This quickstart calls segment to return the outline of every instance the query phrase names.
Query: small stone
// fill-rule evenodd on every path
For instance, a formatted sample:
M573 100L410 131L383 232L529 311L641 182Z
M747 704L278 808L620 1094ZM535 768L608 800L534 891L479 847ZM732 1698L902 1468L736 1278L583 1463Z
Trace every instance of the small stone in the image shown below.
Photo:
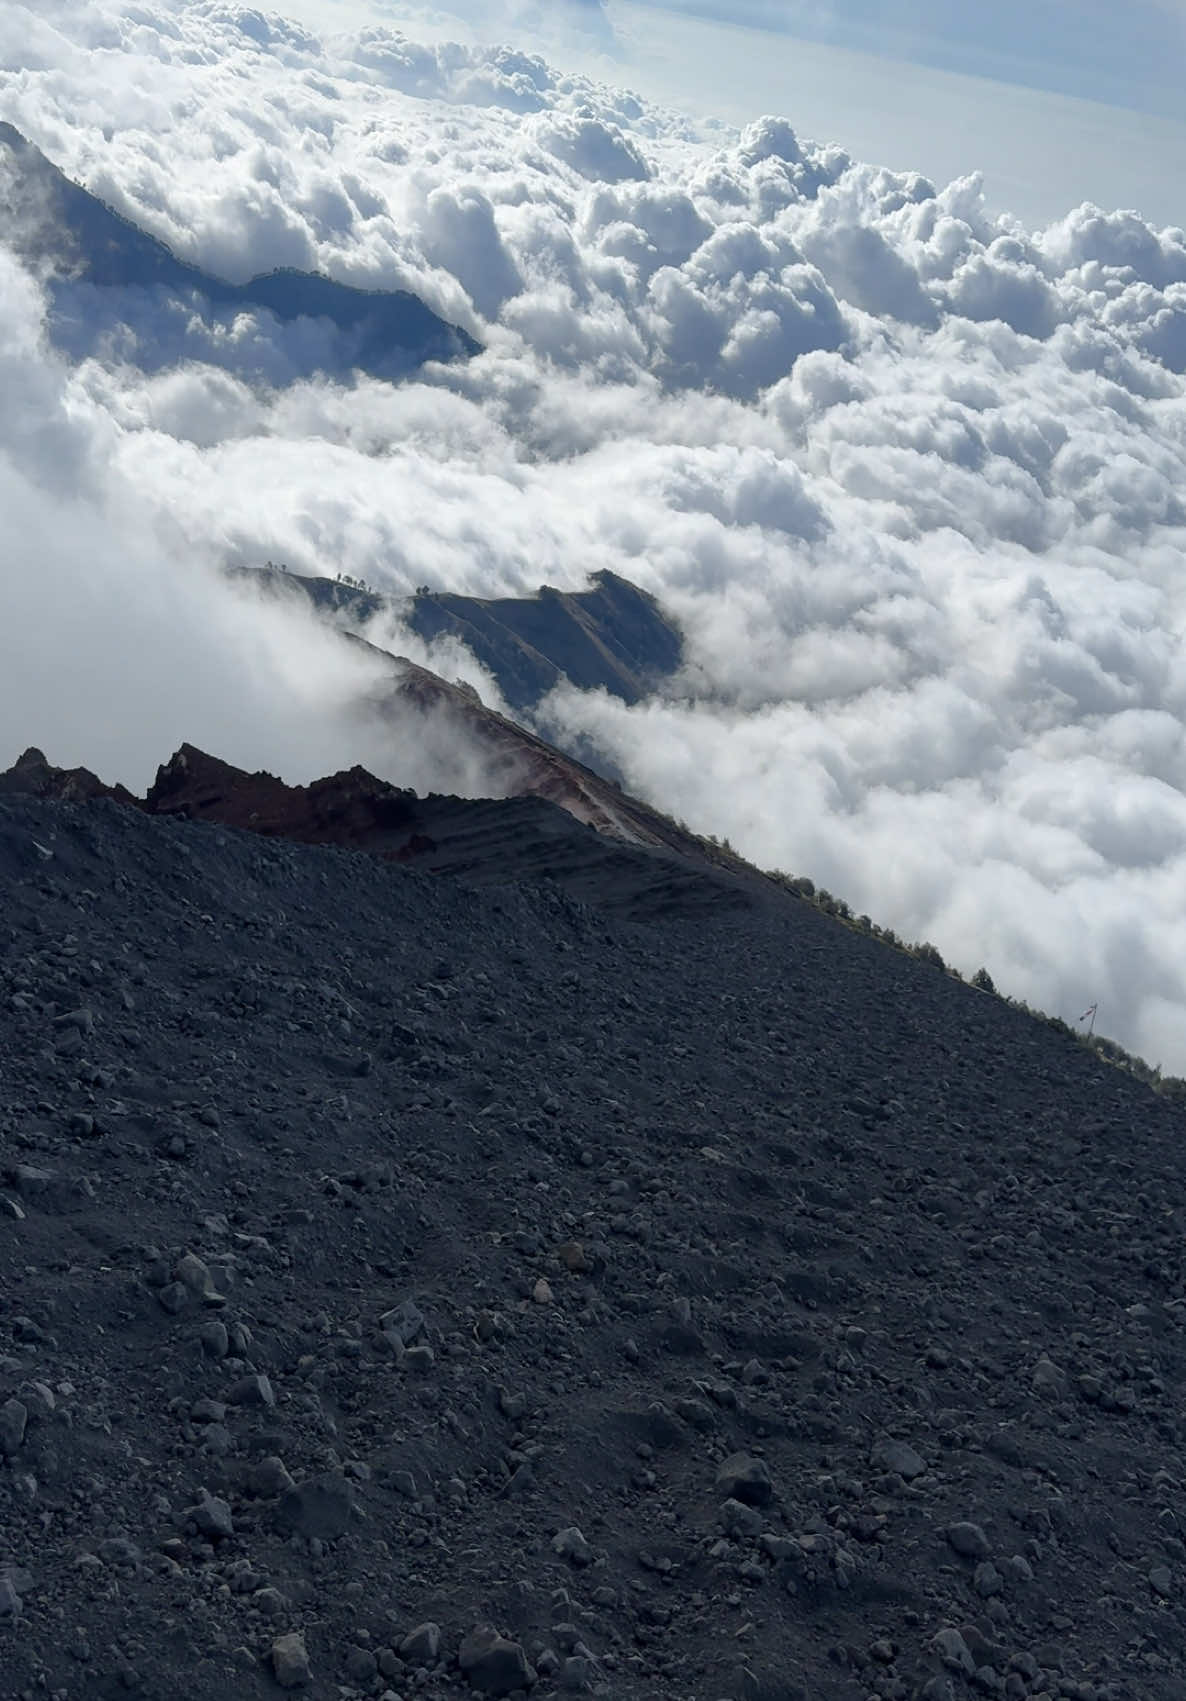
M398 1647L399 1654L404 1661L415 1667L432 1667L440 1657L442 1638L441 1627L433 1621L427 1621L416 1626L404 1636Z
M976 1670L975 1662L962 1634L957 1629L948 1627L939 1630L934 1637L932 1645L944 1666L969 1676Z
M295 1484L282 1459L273 1454L259 1461L252 1469L249 1479L250 1492L257 1497L266 1498L277 1496L293 1488Z
M532 1298L535 1303L541 1305L548 1305L553 1303L554 1299L553 1291L546 1278L540 1277L533 1286L532 1293Z
M127 1536L116 1536L107 1539L100 1543L97 1550L98 1556L105 1564L114 1567L136 1568L143 1558L140 1548Z
M565 1659L559 1673L560 1686L564 1691L574 1693L589 1690L592 1686L594 1674L593 1660L586 1655L573 1654Z
M572 1526L560 1531L552 1540L552 1550L560 1556L569 1560L578 1567L583 1567L593 1563L594 1551L578 1527Z
M527 1396L521 1392L512 1393L500 1385L497 1391L497 1399L500 1412L512 1422L516 1422L526 1414L528 1407Z
M204 1396L190 1407L190 1420L198 1424L221 1424L225 1418L227 1409L225 1403Z
M269 1585L255 1591L252 1597L253 1603L265 1617L278 1618L288 1610L288 1600L278 1588Z
M716 1487L728 1497L752 1506L766 1506L773 1498L773 1486L768 1467L762 1459L743 1453L734 1453L717 1470Z
M1169 1599L1173 1592L1173 1585L1172 1574L1168 1566L1160 1565L1151 1569L1148 1575L1148 1581L1153 1591L1162 1599Z
M715 1426L716 1420L713 1410L705 1401L692 1397L681 1397L674 1401L673 1406L677 1415L694 1428L703 1432L710 1430Z
M29 1422L47 1420L55 1412L57 1404L55 1394L48 1384L41 1380L33 1380L22 1383L19 1390L19 1397L27 1408Z
M0 1621L18 1616L21 1610L22 1602L13 1581L9 1576L0 1574Z
M304 1686L310 1682L311 1676L309 1658L303 1636L300 1632L291 1632L275 1639L271 1648L271 1659L276 1679L281 1688L290 1689Z
M1067 1375L1044 1354L1036 1363L1031 1374L1031 1383L1035 1390L1061 1398L1066 1394L1068 1382Z
M972 1522L960 1521L949 1526L945 1532L948 1543L956 1553L963 1557L977 1559L987 1558L992 1548L982 1527Z
M222 1498L205 1494L195 1506L188 1509L185 1515L196 1527L200 1533L214 1540L231 1538L235 1532L230 1505Z
M435 1361L435 1354L433 1348L426 1343L421 1343L405 1350L402 1362L405 1369L414 1372L423 1373L430 1369Z
M764 1530L765 1520L759 1509L730 1497L723 1502L720 1512L721 1526L728 1535L754 1537Z
M160 1305L169 1315L177 1315L185 1308L190 1298L190 1292L183 1283L174 1280L161 1288L157 1295Z
M560 1261L569 1272L576 1274L587 1273L593 1266L582 1244L576 1240L562 1244L557 1250L557 1255Z
M900 1476L907 1482L925 1473L927 1466L921 1455L906 1442L887 1437L878 1441L873 1449L871 1463Z
M94 1027L94 1017L90 1008L80 1007L53 1018L53 1028L60 1033L73 1029L82 1034L90 1034Z
M23 1402L15 1398L9 1398L0 1407L0 1450L7 1456L11 1456L18 1452L24 1441L29 1412Z
M380 1328L384 1333L394 1336L405 1348L413 1344L426 1327L424 1315L413 1301L408 1300L380 1315Z
M334 1540L343 1535L350 1526L355 1507L354 1493L346 1477L332 1473L310 1479L285 1491L279 1500L276 1515L281 1526L291 1532L310 1539Z
M207 1356L220 1360L226 1357L229 1349L229 1339L226 1325L221 1320L209 1320L202 1325L199 1336L203 1351Z
M207 1306L222 1306L225 1302L224 1297L217 1292L208 1266L192 1252L186 1252L178 1262L173 1272L174 1279L179 1282Z
M238 1406L253 1406L271 1408L275 1406L275 1395L268 1377L262 1374L253 1374L239 1380L233 1385L228 1394L228 1399L231 1404Z
M535 1681L536 1674L528 1662L522 1646L501 1636L493 1626L485 1624L476 1627L462 1640L458 1656L459 1667L473 1689L494 1696L506 1696L517 1690L528 1690Z
M355 1644L347 1650L345 1663L347 1675L354 1684L369 1684L378 1674L378 1662L374 1651Z
M983 1561L976 1566L973 1576L973 1586L977 1594L985 1600L1001 1593L1003 1587L1003 1576L991 1561Z

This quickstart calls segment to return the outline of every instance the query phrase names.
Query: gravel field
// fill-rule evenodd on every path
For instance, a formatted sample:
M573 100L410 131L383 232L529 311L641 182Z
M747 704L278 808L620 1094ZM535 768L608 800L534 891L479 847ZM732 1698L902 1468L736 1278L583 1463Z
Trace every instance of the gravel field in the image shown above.
M451 805L453 819L481 820L453 874L149 816L110 800L80 804L0 797L0 1696L41 1701L248 1701L290 1690L313 1701L590 1694L622 1701L932 1701L988 1696L1077 1701L1180 1701L1186 1695L1183 1112L1050 1027L775 890L598 839L541 803Z

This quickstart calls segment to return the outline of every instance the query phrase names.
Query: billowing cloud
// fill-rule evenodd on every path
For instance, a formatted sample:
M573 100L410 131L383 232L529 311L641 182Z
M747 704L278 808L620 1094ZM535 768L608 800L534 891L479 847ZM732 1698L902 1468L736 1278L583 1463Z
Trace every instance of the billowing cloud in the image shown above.
M1098 1000L1102 1027L1155 1062L1186 1071L1186 497L1186 235L1088 206L1037 233L987 215L975 177L942 187L810 145L780 116L733 136L553 69L529 51L413 41L373 25L333 39L233 5L94 1L87 7L0 5L0 111L71 172L185 256L236 280L280 263L318 267L350 283L410 289L482 340L484 353L395 388L345 373L309 379L263 320L242 326L244 357L174 337L175 360L138 365L135 317L165 308L108 300L109 337L71 358L45 344L38 284L10 260L0 304L7 400L0 442L7 534L0 606L6 738L131 779L144 756L188 736L233 759L291 767L321 701L331 704L335 764L352 684L311 629L226 602L211 570L227 560L284 560L297 571L349 572L395 594L422 583L488 595L584 581L607 566L658 594L688 635L685 673L642 706L563 689L541 709L544 727L595 742L638 792L766 865L809 875L879 921L1068 1019ZM102 734L97 680L120 710Z

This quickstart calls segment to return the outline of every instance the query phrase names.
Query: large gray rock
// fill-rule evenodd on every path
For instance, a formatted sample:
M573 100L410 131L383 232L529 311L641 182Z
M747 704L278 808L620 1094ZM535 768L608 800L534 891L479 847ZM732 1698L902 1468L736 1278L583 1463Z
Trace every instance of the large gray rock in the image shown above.
M460 1668L472 1688L484 1694L504 1697L516 1690L530 1688L537 1678L521 1645L501 1636L492 1625L484 1624L474 1628L461 1642L458 1658Z
M280 1687L286 1689L293 1689L307 1685L311 1678L309 1658L303 1636L300 1632L292 1632L276 1638L271 1647L271 1658L274 1674Z
M334 1473L306 1480L286 1490L279 1499L276 1514L278 1524L288 1532L310 1538L333 1540L344 1534L349 1527L355 1510L355 1494L347 1479Z
M773 1484L768 1467L762 1459L740 1452L728 1457L718 1469L716 1483L718 1490L727 1497L751 1506L766 1506L773 1498Z

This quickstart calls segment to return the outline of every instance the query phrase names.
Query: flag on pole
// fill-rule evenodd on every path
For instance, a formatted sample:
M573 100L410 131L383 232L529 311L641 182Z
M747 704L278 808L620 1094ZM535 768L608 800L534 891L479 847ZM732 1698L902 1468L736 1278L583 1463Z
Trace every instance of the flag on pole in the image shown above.
M1081 1021L1087 1020L1090 1017L1094 1017L1097 1012L1098 1007L1097 1003L1093 1003L1088 1009L1083 1012L1079 1019Z

